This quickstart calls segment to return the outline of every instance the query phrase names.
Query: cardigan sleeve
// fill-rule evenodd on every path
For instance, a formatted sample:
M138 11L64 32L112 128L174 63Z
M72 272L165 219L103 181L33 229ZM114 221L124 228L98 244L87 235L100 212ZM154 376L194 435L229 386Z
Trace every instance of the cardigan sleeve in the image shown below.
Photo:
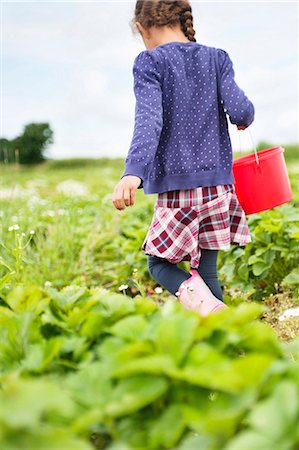
M159 62L150 50L145 50L138 54L134 61L133 68L135 103L135 119L133 135L128 153L125 162L125 168L121 178L127 175L134 175L139 177L142 181L139 188L143 188L143 181L145 177L148 166L154 159L160 137L163 124L162 90L161 87L161 72Z
M228 115L231 123L237 125L243 125L247 127L253 122L255 110L252 102L248 98L243 91L237 84L235 80L235 74L232 62L227 52L221 49L218 49L218 54L220 70L220 96L223 104L224 110Z

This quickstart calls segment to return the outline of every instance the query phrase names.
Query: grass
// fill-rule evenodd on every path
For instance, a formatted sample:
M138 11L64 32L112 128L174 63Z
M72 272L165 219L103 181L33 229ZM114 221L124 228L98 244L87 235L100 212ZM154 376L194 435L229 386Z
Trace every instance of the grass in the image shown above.
M161 305L169 298L169 293L164 290L161 295L155 293L156 284L147 271L147 260L140 247L151 220L156 194L144 195L142 190L137 190L135 206L119 212L112 206L111 197L113 189L123 170L124 160L120 158L113 159L105 158L95 159L75 158L67 160L46 161L42 164L30 166L0 165L0 194L1 240L0 278L8 272L15 270L11 283L20 283L33 282L41 286L49 283L58 288L70 284L102 287L119 293L120 285L127 284L129 295L135 295L143 285L145 292ZM286 289L266 299L265 304L269 307L262 318L271 325L282 340L289 340L298 334L298 320L294 318L283 321L278 319L283 310L294 305L294 299ZM285 158L294 196L293 201L299 204L299 154L298 145L285 146ZM230 290L230 286L224 286L224 293L232 298L241 294ZM20 227L19 231L8 231L9 227L17 223ZM181 267L188 270L188 263L180 263ZM239 158L239 154L234 152L234 158Z

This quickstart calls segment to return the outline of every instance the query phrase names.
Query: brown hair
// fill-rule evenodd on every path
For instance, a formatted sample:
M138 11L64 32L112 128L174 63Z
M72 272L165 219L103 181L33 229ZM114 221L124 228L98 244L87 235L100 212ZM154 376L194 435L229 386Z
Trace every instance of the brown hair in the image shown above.
M192 8L187 0L137 0L135 7L134 16L130 23L132 27L133 32L139 31L135 24L136 21L140 22L143 27L147 29L153 26L157 27L168 26L173 26L179 23L183 32L189 41L193 41L196 42L195 36L195 31L193 27L193 21Z

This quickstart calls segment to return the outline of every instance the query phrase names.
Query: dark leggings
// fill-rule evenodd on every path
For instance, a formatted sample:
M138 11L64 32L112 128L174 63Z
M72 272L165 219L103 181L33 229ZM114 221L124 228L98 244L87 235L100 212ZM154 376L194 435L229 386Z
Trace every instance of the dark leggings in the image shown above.
M180 268L175 264L171 263L165 259L159 257L148 255L148 268L151 275L159 284L173 294L177 293L180 284L191 276L191 274ZM219 299L223 301L222 289L219 283L217 271L217 262L218 250L201 249L201 255L199 265L197 269L199 273L214 295Z

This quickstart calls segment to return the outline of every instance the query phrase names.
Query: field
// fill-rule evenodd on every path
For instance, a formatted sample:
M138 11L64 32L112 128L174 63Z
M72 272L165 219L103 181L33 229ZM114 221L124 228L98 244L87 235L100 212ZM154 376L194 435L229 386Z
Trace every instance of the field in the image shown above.
M294 450L299 447L298 421L299 417L299 326L295 308L299 307L299 153L298 146L285 146L285 155L293 193L293 201L270 210L247 216L253 242L242 249L232 245L230 251L219 251L218 266L225 302L231 307L212 317L203 318L182 309L173 296L157 285L148 273L146 256L140 249L152 217L155 195L144 195L142 190L137 190L135 206L117 212L111 201L112 191L123 169L123 159L80 159L53 161L30 167L1 165L0 204L1 230L0 241L0 447L6 450L102 449L117 450L143 449L268 450ZM188 270L188 263L180 263L181 267Z

